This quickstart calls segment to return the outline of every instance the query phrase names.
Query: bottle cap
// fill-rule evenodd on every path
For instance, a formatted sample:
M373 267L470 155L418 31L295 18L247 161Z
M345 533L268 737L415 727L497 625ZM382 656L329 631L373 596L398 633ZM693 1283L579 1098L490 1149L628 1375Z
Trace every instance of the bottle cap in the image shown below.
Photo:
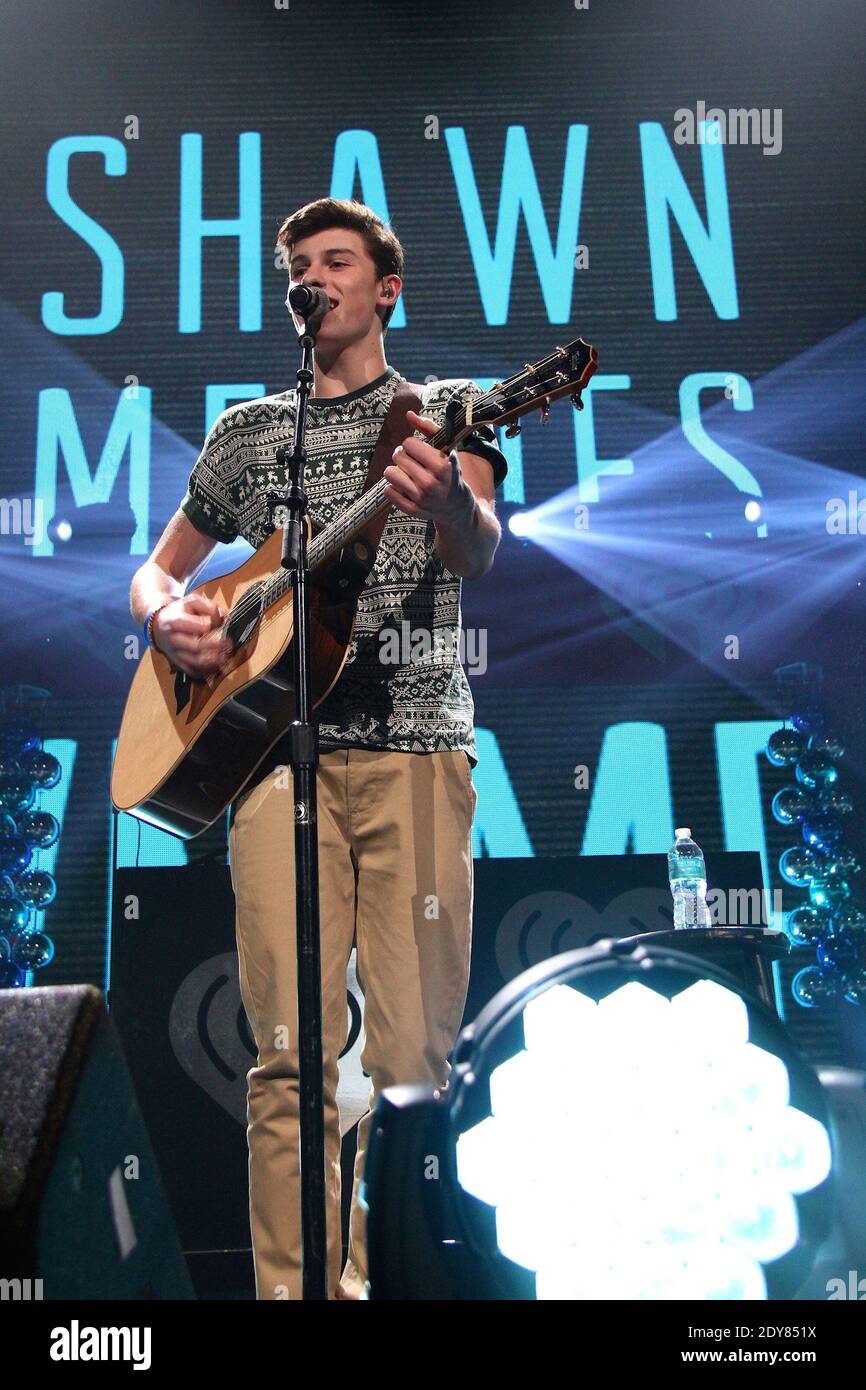
M689 839L691 836L691 832L690 828L678 828L675 832L677 839Z

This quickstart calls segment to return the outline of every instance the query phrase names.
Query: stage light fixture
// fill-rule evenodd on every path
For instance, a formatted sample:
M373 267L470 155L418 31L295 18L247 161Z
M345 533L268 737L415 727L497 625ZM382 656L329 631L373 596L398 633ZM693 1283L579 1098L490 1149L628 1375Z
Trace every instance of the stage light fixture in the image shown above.
M792 1299L863 1250L866 1220L843 1227L834 1177L840 1140L832 1119L834 1096L794 1046L784 1024L764 1002L743 993L732 976L685 953L642 940L610 940L547 960L506 985L458 1039L449 1089L440 1095L424 1087L397 1087L380 1095L365 1177L372 1298L626 1299ZM866 1146L866 1102L848 1126L844 1142Z
M633 980L598 1001L565 984L554 985L529 1001L523 1013L524 1048L489 1074L492 1115L457 1137L457 1176L464 1191L495 1208L497 1246L503 1255L535 1273L538 1299L645 1298L765 1298L763 1264L787 1255L800 1235L794 1196L816 1188L830 1174L830 1140L822 1121L790 1105L790 1073L781 1057L748 1041L748 1006L734 990L704 978L671 998Z

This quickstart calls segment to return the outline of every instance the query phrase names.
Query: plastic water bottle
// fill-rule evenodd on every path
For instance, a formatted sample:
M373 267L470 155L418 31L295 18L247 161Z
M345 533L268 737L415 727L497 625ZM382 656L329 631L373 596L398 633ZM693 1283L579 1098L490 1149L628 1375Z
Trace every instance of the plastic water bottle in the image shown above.
M669 881L674 903L674 929L706 928L711 925L706 899L707 884L704 857L699 847L691 838L690 828L676 829L676 842L668 854Z

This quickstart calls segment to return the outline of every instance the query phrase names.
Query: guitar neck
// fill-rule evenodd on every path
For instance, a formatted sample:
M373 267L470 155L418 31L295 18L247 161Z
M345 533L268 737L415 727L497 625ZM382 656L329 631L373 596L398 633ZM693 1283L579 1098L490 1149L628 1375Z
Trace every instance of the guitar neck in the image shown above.
M384 495L385 479L381 479L352 503L342 515L311 541L308 551L308 563L311 568L339 550L351 536L361 529L384 508L390 505ZM426 441L434 448L441 449L458 441L472 427L466 415L468 410L464 406L459 415L455 417L456 427L451 430L442 427Z
M366 526L369 521L390 504L385 495L386 481L382 478L352 503L340 517L326 527L310 541L308 548L308 566L311 570L340 550L351 537ZM291 588L291 577L281 568L266 582L263 607L269 606L283 596ZM443 448L448 440L453 443L471 428L464 407L456 418L462 421L452 433L442 427L426 441L436 448Z
M551 401L568 394L577 409L582 408L581 391L597 368L598 356L594 346L578 338L536 363L527 363L522 370L473 399L460 403L456 400L448 401L445 423L427 442L440 451L455 446L479 424L492 425L509 424L508 437L521 431L514 421L540 408L542 412L542 424L546 421ZM389 504L385 496L386 481L382 478L350 505L344 513L311 540L308 550L308 563L311 570L342 548L348 540ZM281 568L263 584L258 597L264 608L281 597L291 588L291 576Z
M313 538L308 547L308 562L311 569L341 549L348 539L363 527L382 510L390 505L384 495L385 480L381 479L351 504L341 516Z

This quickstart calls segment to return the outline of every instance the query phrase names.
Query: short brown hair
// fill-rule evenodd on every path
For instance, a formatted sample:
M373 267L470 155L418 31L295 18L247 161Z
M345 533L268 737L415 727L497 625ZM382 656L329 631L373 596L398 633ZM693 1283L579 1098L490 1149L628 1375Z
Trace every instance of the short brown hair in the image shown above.
M344 227L360 233L373 261L379 278L393 273L403 278L404 251L398 238L371 209L359 201L326 197L306 204L287 217L280 227L275 248L284 252L285 264L289 266L294 245L306 237L332 227ZM383 336L396 305L396 301L382 315Z

